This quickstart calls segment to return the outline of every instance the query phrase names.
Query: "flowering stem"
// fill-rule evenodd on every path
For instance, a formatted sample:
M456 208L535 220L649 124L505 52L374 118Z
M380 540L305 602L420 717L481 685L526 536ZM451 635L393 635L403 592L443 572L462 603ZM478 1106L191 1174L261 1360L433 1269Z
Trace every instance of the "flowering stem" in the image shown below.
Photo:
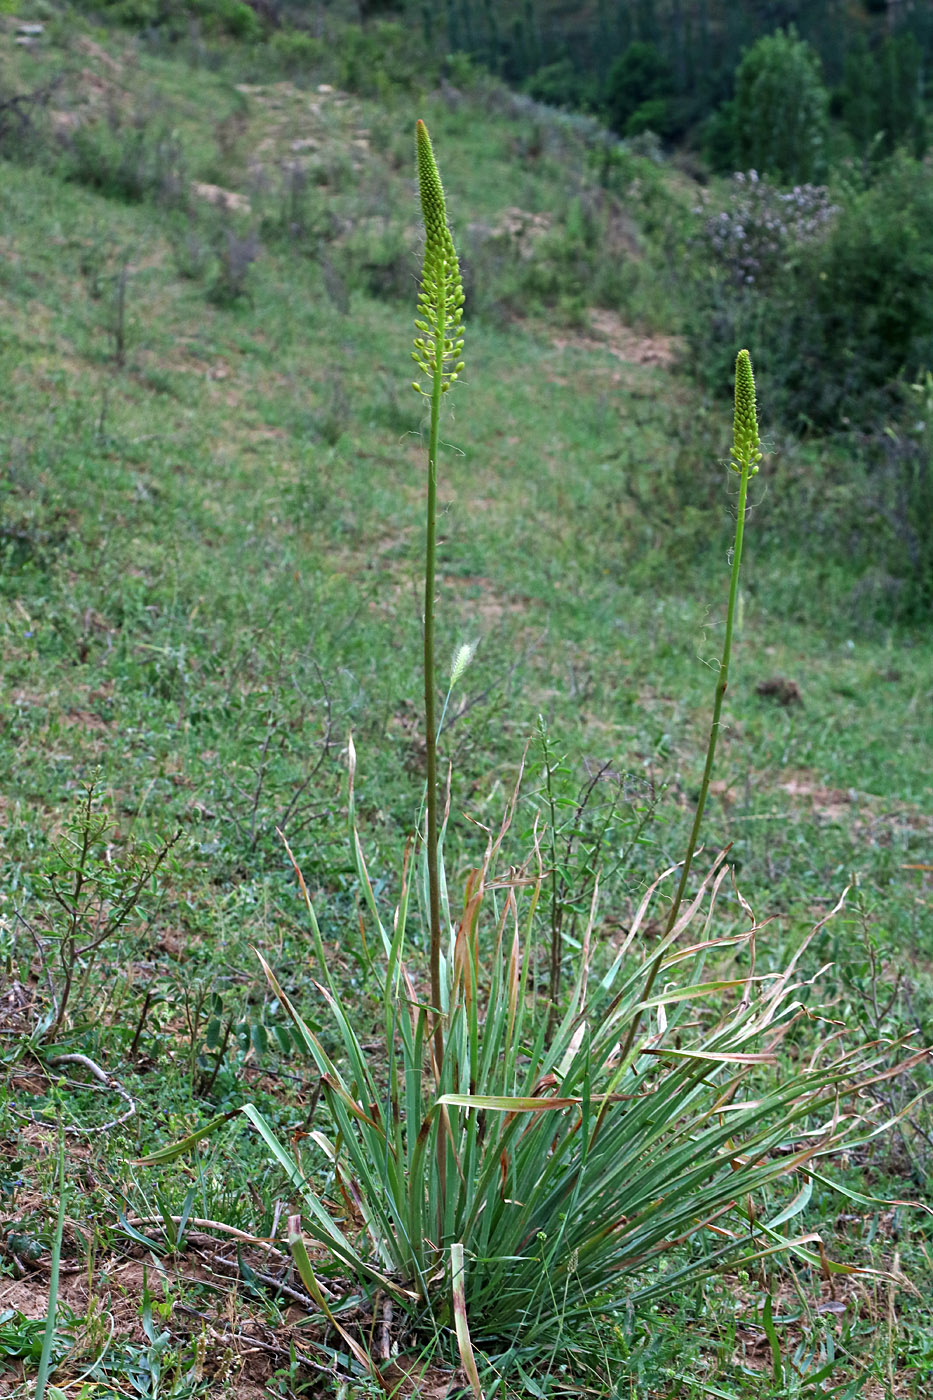
M705 764L698 801L679 883L664 932L670 932L679 914L696 849L711 778L720 726L723 700L727 686L743 542L749 472L747 467L743 467L740 478L737 517L724 642L714 700L713 712Z
M661 941L661 946L653 961L641 997L644 1002L649 998L660 968L666 939L675 925L682 905L697 845L712 773L720 728L723 701L727 687L746 515L748 481L757 471L761 455L758 435L754 380L748 351L742 350L737 358L736 371L734 438L732 469L739 473L739 490L725 633L715 692L712 719L701 786L680 878ZM641 1012L634 1016L623 1050L623 1060L628 1056L641 1022Z
M437 459L440 405L443 383L444 309L442 298L439 314L439 332L436 339L431 400L428 459L424 624L424 668L426 767L427 861L429 903L431 999L433 1012L434 1054L439 1074L444 1050L440 964L441 947L440 892L438 859L437 731L435 717L436 689L435 673L434 612L436 580L436 521Z
M437 773L437 746L434 614L436 579L436 510L439 416L441 399L457 379L464 363L457 358L463 346L461 319L464 296L458 261L447 221L445 197L427 129L420 119L416 124L417 167L425 233L425 253L415 326L419 333L412 354L416 366L431 382L425 571L424 656L428 912L430 934L431 1018L436 1074L440 1074L444 1051L443 1000L441 981L441 931ZM426 396L426 392L416 380L412 388Z

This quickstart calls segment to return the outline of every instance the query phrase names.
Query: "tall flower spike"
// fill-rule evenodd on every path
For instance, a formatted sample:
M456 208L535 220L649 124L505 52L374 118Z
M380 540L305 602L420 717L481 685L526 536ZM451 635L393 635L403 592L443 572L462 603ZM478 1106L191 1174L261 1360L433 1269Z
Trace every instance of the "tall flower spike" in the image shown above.
M755 382L749 352L742 348L737 357L735 375L735 399L734 438L731 467L739 473L746 469L749 476L756 474L762 457L758 428Z
M417 167L426 238L421 284L418 296L418 318L415 323L419 335L414 341L413 360L433 385L437 375L442 394L455 382L464 366L459 357L463 344L461 320L464 297L458 259L447 222L445 198L428 131L423 121L418 120L416 127ZM420 393L428 393L419 382L413 382L413 388Z

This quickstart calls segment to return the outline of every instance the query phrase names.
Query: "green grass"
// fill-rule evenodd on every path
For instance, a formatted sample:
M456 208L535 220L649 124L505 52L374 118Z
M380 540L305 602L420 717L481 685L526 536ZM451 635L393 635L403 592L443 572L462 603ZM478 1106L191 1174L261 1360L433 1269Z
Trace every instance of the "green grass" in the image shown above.
M132 85L141 108L153 93L179 133L189 175L249 192L263 249L234 305L212 302L217 214L104 198L42 164L2 163L0 373L4 387L2 511L3 858L0 946L6 978L44 998L44 974L23 918L42 936L51 912L43 871L95 771L118 863L126 841L183 836L136 919L101 954L87 994L53 1052L84 1052L114 1074L140 1106L127 1126L68 1145L69 1210L58 1308L71 1359L52 1383L89 1371L87 1395L129 1394L130 1378L161 1366L161 1394L217 1393L250 1377L243 1337L275 1338L263 1362L282 1394L315 1377L288 1358L303 1340L283 1301L249 1280L263 1252L244 1248L240 1278L190 1252L150 1259L117 1220L188 1213L265 1236L286 1188L237 1114L187 1167L141 1168L132 1161L252 1098L283 1136L313 1127L314 1074L275 1034L286 1020L266 989L250 945L260 947L299 1003L309 995L310 968L296 891L274 825L285 826L316 899L335 977L378 1017L368 951L356 929L357 879L345 840L347 733L360 755L356 798L381 908L391 912L394 871L419 794L421 487L426 427L405 366L419 257L410 127L423 114L440 149L455 236L515 205L567 224L571 196L594 188L583 152L559 122L545 156L516 163L522 119L424 102L323 101L317 118L297 88L238 94L227 76L142 54ZM681 854L697 791L729 563L728 417L675 372L621 360L566 323L579 303L581 276L565 267L562 298L535 297L522 321L491 297L487 316L470 321L469 362L443 422L439 650L479 640L444 747L455 768L447 859L459 888L479 844L460 814L495 822L541 714L565 763L567 801L606 763L624 785L620 821L655 803L655 820L604 890L602 935L617 938L651 877ZM860 898L812 944L808 959L843 1016L870 1031L900 973L899 994L876 1029L931 1028L929 901L931 663L925 634L884 628L864 600L870 559L833 536L834 510L857 464L788 440L764 417L764 435L776 448L753 485L742 609L705 839L710 852L731 840L741 890L771 923L758 948L759 970L776 968L858 871ZM845 1294L846 1315L808 1315L778 1269L581 1329L570 1364L542 1360L527 1389L629 1395L759 1394L775 1363L762 1323L763 1296L774 1288L777 1335L786 1359L806 1337L846 1380L866 1365L883 1393L922 1395L933 1361L928 1305L906 1293ZM54 1129L26 1128L14 1112L102 1125L118 1114L113 1094L58 1083L88 1076L48 1062L29 1010L4 1013L0 1265L0 1353L25 1385L42 1341L11 1295L43 1317L54 1216ZM929 1297L931 1233L919 1211L872 1211L818 1191L806 1219L835 1257L905 1270ZM247 167L266 138L268 168L310 129L329 183L310 187L307 218L353 224L335 237L281 234L281 187L253 191ZM907 1199L928 1191L930 1118L849 1165L861 1189ZM623 321L664 307L645 292L656 244L647 219ZM125 366L114 365L112 287L128 257ZM29 83L64 59L53 46L36 56L5 55L4 76ZM774 675L798 682L803 703L785 708L755 690ZM179 275L178 238L190 231L206 263L200 278ZM247 123L232 155L217 147L217 124L244 108ZM174 1305L230 1313L219 1338ZM512 255L496 274L511 308L523 270ZM515 826L526 834L542 801L534 777ZM17 1262L14 1235L38 1244L39 1269ZM322 254L343 284L349 315L327 289ZM208 1026L233 1026L219 1070ZM799 528L802 515L823 522L815 540ZM811 1304L820 1280L801 1280Z

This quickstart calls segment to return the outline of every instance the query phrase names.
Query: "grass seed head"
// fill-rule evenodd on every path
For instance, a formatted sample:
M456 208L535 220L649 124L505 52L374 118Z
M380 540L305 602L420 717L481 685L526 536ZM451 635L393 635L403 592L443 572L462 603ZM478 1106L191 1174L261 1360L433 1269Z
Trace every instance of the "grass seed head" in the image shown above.
M476 642L462 643L457 649L453 655L450 674L449 687L452 690L461 678L472 661L476 651Z

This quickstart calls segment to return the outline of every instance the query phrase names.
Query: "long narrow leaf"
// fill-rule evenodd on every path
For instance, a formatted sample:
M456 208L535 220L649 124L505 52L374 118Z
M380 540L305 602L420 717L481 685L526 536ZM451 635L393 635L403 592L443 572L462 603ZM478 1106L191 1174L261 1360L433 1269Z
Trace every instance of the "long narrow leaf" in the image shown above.
M353 1356L372 1377L383 1391L388 1390L385 1381L372 1358L342 1325L329 1306L314 1272L301 1231L299 1216L290 1216L288 1224L288 1242L291 1255L302 1281L311 1297L346 1343Z
M471 1339L467 1314L464 1277L464 1249L461 1243L451 1244L451 1262L452 1296L455 1326L459 1352L466 1374L477 1400L485 1400L480 1381Z
M201 1127L177 1142L157 1150L135 1161L134 1165L160 1165L172 1161L205 1138L211 1135L221 1126L237 1115L239 1110L234 1109L216 1116Z

